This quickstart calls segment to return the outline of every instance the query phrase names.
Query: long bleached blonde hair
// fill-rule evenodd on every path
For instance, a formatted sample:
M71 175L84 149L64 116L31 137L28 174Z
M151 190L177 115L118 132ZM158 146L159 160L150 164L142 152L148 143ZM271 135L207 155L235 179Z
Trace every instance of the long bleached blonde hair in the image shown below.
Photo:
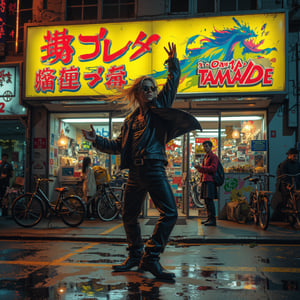
M109 97L109 100L113 102L124 105L124 110L134 111L138 106L139 108L139 98L142 97L142 91L143 93L142 87L145 80L150 80L155 88L157 86L156 82L154 78L150 76L142 76L137 78L136 78L128 87L122 90L119 90L119 93L115 95Z

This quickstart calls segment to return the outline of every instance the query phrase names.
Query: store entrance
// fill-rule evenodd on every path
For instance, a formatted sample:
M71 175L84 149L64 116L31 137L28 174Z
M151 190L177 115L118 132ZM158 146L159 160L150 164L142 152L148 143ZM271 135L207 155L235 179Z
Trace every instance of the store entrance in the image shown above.
M215 201L216 209L218 213L231 198L245 192L248 188L244 186L244 181L240 181L241 173L246 173L250 171L263 172L267 171L267 159L265 115L264 111L215 112L205 115L201 112L193 111L193 114L201 124L203 131L197 130L172 140L166 146L166 152L168 160L166 171L172 190L174 194L179 216L184 218L205 216L206 211L204 203L200 196L199 179L199 172L194 169L195 160L201 163L205 154L202 144L205 140L210 140L213 144L213 151L220 159L224 167L228 183L219 188L219 197ZM93 165L99 165L106 168L112 177L128 170L120 170L120 155L109 155L98 151L88 142L83 139L81 129L89 129L92 123L98 134L114 139L119 135L125 116L101 112L103 113L87 114L83 119L82 115L70 114L51 114L50 123L50 135L53 139L53 145L50 143L49 152L50 158L54 157L52 162L49 166L49 176L57 177L61 185L68 182L75 184L80 180L81 164L83 157L89 155L93 160ZM159 213L155 207L149 195L144 203L143 217L158 217ZM57 144L62 135L66 136L68 140L66 146L62 147Z
M169 142L166 146L166 150L168 158L168 165L166 169L168 178L175 197L179 217L197 217L205 215L206 211L204 201L200 196L199 177L200 173L193 168L195 161L202 163L203 158L205 153L202 144L205 140L211 140L213 144L213 152L218 155L219 143L219 138L224 134L223 130L219 128L220 118L217 114L206 115L194 113L194 115L200 123L203 129L202 132L198 130L193 131L188 134L179 137ZM150 196L145 210L145 215L149 217L159 216L159 212L155 209Z

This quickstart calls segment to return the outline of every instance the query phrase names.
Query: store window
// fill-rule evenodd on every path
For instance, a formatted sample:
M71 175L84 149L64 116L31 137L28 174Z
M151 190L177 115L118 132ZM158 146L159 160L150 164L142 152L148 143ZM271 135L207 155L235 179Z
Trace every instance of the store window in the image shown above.
M173 13L185 13L189 12L189 0L181 1L183 0L171 0L170 3L170 12Z
M197 0L197 12L199 13L203 13L214 12L215 10L215 1L209 1Z
M200 13L211 13L217 11L217 8L220 12L224 11L228 11L249 10L256 10L257 8L257 0L215 0L209 1L197 0L197 12Z
M253 172L262 173L267 171L267 146L265 122L265 112L252 112L250 113L241 115L241 113L223 113L221 116L221 126L222 130L221 137L221 159L226 173L244 173Z
M102 0L102 18L105 19L130 18L134 18L135 16L135 0Z
M253 10L257 9L257 0L219 0L220 2L220 11L228 11L247 10Z
M70 1L66 1L66 20L97 20L98 18L98 0L68 0Z
M93 147L91 142L88 141L83 137L81 129L90 130L90 124L92 124L97 134L102 136L109 137L109 113L97 113L97 117L90 117L87 115L83 119L81 114L79 117L71 117L66 114L52 114L50 120L50 132L49 155L50 159L49 168L49 175L57 177L60 185L71 184L75 184L81 181L81 176L82 162L84 157L87 156L91 157L93 165L99 165L106 168L109 168L109 155L98 151Z

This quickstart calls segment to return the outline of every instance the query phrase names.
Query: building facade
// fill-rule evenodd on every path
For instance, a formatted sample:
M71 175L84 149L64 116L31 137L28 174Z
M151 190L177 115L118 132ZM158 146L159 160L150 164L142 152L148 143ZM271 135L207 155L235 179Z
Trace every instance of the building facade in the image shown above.
M119 172L119 157L98 153L82 138L80 128L89 128L91 122L99 134L112 138L118 134L125 114L118 105L104 100L106 96L114 93L117 87L125 88L135 77L146 74L154 76L160 87L166 77L166 71L163 66L165 56L163 48L169 40L176 43L182 71L181 81L174 107L188 111L198 118L203 128L203 132L193 132L170 142L167 147L169 161L168 174L177 201L180 214L188 217L199 216L198 207L189 196L193 181L198 179L192 164L203 157L202 141L212 139L215 153L220 157L226 171L226 181L219 192L219 199L215 201L220 213L226 202L238 197L247 196L253 188L241 179L250 172L275 174L277 166L286 156L287 149L299 146L299 104L298 47L299 39L300 1L260 0L231 0L199 1L159 0L147 1L138 0L40 1L7 1L5 38L0 49L3 68L6 64L20 66L19 103L24 109L21 116L13 112L7 116L0 113L0 124L3 129L8 119L16 124L21 121L23 132L23 159L15 163L22 165L27 190L32 188L34 176L52 177L56 186L68 184L79 194L81 162L85 155L91 156L95 165L105 166L111 174ZM266 189L275 190L275 180L266 180ZM146 205L146 214L151 215L151 198ZM13 139L1 131L0 141ZM20 152L17 146L11 152ZM7 107L4 99L0 104Z

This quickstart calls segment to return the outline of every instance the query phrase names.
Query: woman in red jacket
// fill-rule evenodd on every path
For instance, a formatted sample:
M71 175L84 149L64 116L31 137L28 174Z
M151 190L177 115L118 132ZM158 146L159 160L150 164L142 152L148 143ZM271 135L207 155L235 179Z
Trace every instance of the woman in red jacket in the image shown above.
M201 167L198 163L194 166L201 174L200 180L201 184L201 198L205 200L206 205L207 209L208 219L201 222L206 226L216 226L216 215L214 203L214 200L217 196L217 191L215 183L213 177L217 169L218 163L218 158L212 151L212 141L204 141L203 146L206 153Z

